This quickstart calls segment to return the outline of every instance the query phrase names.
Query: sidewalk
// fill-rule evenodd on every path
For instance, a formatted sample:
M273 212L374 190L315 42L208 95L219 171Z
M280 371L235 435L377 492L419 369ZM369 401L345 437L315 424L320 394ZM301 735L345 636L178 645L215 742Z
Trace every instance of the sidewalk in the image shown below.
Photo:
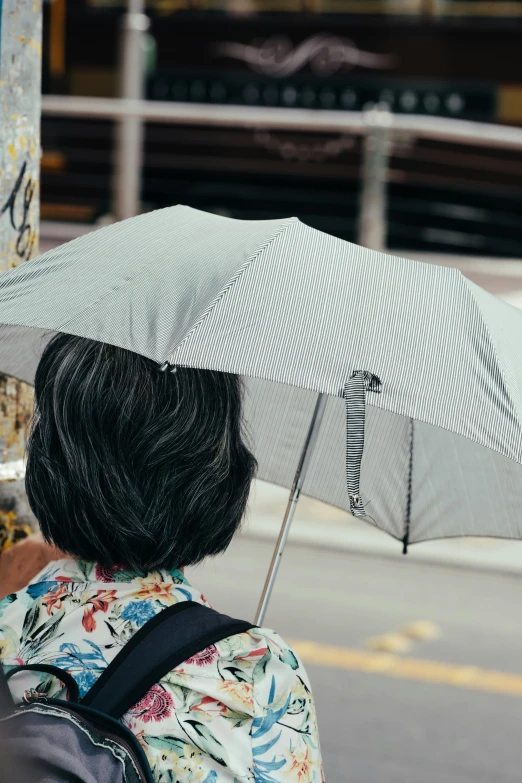
M289 537L291 542L310 546L394 559L403 559L402 544L385 533L341 510L306 497L300 498ZM481 538L460 538L432 541L411 545L407 554L408 561L421 562L509 574L522 575L522 541ZM258 481L254 487L243 532L246 537L271 540L275 543L281 524L289 492L277 486Z

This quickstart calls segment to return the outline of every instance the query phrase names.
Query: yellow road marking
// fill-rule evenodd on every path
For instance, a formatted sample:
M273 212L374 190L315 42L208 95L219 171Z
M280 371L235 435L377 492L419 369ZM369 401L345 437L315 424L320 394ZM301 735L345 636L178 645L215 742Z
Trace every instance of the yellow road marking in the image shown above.
M484 669L473 666L458 665L418 659L400 657L392 654L325 645L309 641L295 641L291 644L304 663L339 669L369 673L410 680L440 684L472 690L522 697L522 675Z
M430 621L417 621L411 623L400 630L400 633L411 639L420 641L433 640L439 638L441 634L441 630L438 625Z
M423 641L437 639L441 633L439 626L430 621L415 621L395 632L386 633L369 638L366 643L369 648L375 651L393 653L400 653L409 650L413 641Z
M389 633L369 638L366 645L371 649L375 651L394 653L404 652L411 648L411 640L401 633Z

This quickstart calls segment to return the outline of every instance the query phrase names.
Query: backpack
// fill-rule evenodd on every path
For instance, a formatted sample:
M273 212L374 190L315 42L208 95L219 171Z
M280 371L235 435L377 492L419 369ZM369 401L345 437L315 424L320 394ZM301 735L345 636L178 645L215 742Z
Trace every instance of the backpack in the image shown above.
M83 698L79 700L77 683L70 674L54 666L36 665L17 666L4 675L0 664L0 775L2 783L153 783L152 773L145 754L136 737L119 719L170 671L214 643L252 628L250 623L232 619L200 604L188 600L162 610L142 627L125 645ZM49 698L33 689L25 692L22 706L15 706L7 682L16 673L25 670L46 672L57 677L67 688L69 699Z

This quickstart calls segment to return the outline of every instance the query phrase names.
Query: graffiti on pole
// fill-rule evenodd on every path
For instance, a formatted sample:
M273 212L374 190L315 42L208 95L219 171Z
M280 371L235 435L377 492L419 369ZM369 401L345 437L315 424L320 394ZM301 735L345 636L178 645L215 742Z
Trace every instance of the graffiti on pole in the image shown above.
M0 0L0 255L0 273L6 271L37 253L38 235L40 144L41 26L42 9L40 0Z
M38 245L39 201L41 71L41 38L42 16L41 0L0 0L0 275L36 254ZM29 386L2 373L0 367L0 464L20 460L24 453L27 427L32 411L32 393ZM6 501L4 489L7 485L0 474L0 548L5 534L12 522L13 498ZM21 515L17 510L18 522Z
M7 215L11 226L16 235L15 252L20 260L28 260L31 256L36 237L31 225L30 210L35 192L36 185L30 175L26 176L27 168L27 159L23 163L13 187L5 203L0 210L0 216Z

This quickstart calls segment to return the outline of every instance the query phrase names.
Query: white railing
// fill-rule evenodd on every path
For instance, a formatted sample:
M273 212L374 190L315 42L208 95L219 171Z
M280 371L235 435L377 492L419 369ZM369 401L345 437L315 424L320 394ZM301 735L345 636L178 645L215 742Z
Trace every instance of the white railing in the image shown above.
M169 123L284 130L346 132L365 135L361 200L359 215L359 243L375 249L384 249L386 230L386 183L389 153L394 140L401 137L437 139L456 143L522 150L522 129L456 120L412 115L393 115L385 108L377 108L364 112L335 111L143 101L145 36L150 22L146 14L146 0L127 0L122 22L119 45L120 53L119 73L122 98L112 99L66 96L43 96L42 112L46 114L111 119L116 122L118 133L114 153L116 175L114 179L113 210L118 220L129 217L139 212L141 171L143 152L143 122L148 121Z
M127 0L127 12L123 17L120 70L122 97L117 99L62 96L43 96L42 112L46 114L111 119L116 122L118 133L114 154L116 175L114 179L113 210L118 220L130 217L139 211L140 183L143 149L143 122L148 121L181 124L303 131L344 132L365 136L358 240L361 244L377 249L384 249L386 234L386 197L385 189L389 153L394 140L401 137L433 139L456 143L511 149L522 149L522 129L459 120L411 115L393 115L384 108L360 112L294 109L263 107L160 102L143 100L143 36L148 26L144 0Z
M42 113L47 114L120 120L129 117L138 117L146 121L171 124L186 124L267 129L334 132L347 131L356 134L365 134L369 128L364 112L314 110L187 103L175 103L155 101L67 96L42 96ZM522 129L518 128L446 118L390 114L390 138L407 135L419 138L428 138L463 144L513 149L522 149Z
M140 124L147 121L181 125L185 124L224 127L288 130L307 132L343 132L365 136L358 237L359 244L379 250L386 248L386 183L389 153L394 141L401 138L427 138L462 144L522 150L522 129L467 121L412 115L393 115L385 108L377 108L364 112L355 112L161 102L122 98L118 99L62 96L43 96L41 109L44 114L92 118L104 118L116 121L120 130L116 154L116 176L114 180L113 210L119 220L129 217L139 212L140 175L142 152L142 134Z
M43 96L41 111L45 114L111 119L116 122L118 133L114 153L116 175L114 179L113 210L118 220L129 217L139 212L141 171L143 152L143 122L148 121L168 123L302 131L347 132L365 136L361 199L359 214L359 243L374 249L384 249L386 230L386 183L389 153L394 140L401 137L437 139L457 143L522 150L522 129L448 119L410 115L393 115L385 108L377 108L364 112L333 111L187 103L169 103L143 100L145 35L149 25L145 0L127 0L126 12L123 16L119 46L121 52L119 70L122 97L115 99L67 96Z

